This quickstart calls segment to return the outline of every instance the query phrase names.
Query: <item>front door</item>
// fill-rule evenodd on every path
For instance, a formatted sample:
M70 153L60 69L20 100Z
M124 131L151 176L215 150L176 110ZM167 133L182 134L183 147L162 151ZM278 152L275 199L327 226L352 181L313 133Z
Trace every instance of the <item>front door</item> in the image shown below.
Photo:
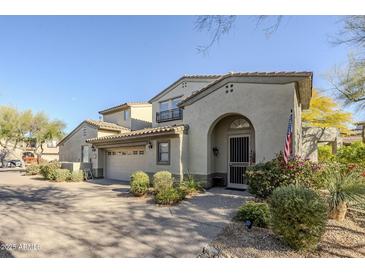
M228 152L229 150L228 161L228 188L247 189L246 179L244 175L247 167L250 161L250 141L248 135L240 135L238 136L233 136L229 137L229 145Z

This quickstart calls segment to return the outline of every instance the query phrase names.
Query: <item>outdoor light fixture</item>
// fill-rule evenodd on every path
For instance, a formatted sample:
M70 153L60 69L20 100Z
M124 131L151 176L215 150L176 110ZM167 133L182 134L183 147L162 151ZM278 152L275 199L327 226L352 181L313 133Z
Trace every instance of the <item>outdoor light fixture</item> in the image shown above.
M96 150L96 149L92 144L92 148L91 146L93 152L97 151Z
M250 230L251 229L252 229L253 224L250 220L246 220L244 223L245 227Z
M148 148L151 149L153 148L153 146L150 140L148 143Z
M213 152L214 156L218 156L219 152L219 149L217 147L213 147Z

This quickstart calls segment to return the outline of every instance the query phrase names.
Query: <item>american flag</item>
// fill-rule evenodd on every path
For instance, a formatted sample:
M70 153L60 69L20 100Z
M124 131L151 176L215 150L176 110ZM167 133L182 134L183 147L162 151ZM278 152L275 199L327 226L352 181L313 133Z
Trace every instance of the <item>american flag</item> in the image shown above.
M289 117L289 120L287 133L285 142L284 151L284 159L285 163L288 163L288 159L289 159L291 155L292 139L292 128L293 118L293 114L292 111Z

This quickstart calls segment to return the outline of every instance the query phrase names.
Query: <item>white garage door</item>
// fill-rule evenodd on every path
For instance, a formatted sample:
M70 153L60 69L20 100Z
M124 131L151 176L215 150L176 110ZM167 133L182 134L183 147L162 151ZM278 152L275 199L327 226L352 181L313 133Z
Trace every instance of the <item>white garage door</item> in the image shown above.
M133 148L117 149L106 151L106 178L126 181L130 181L130 177L133 172L137 170L145 170L145 151L143 146L139 148Z

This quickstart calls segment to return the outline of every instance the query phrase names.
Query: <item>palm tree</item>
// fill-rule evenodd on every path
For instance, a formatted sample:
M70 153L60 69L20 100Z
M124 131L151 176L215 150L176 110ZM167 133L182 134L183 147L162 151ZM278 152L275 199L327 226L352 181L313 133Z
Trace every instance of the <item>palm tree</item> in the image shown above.
M329 196L330 218L338 221L342 221L345 219L349 204L356 204L361 206L365 206L365 182L364 178L359 172L355 171L344 171L343 169L339 168L332 167L331 172L328 173L325 180L326 180L327 186L329 192Z

